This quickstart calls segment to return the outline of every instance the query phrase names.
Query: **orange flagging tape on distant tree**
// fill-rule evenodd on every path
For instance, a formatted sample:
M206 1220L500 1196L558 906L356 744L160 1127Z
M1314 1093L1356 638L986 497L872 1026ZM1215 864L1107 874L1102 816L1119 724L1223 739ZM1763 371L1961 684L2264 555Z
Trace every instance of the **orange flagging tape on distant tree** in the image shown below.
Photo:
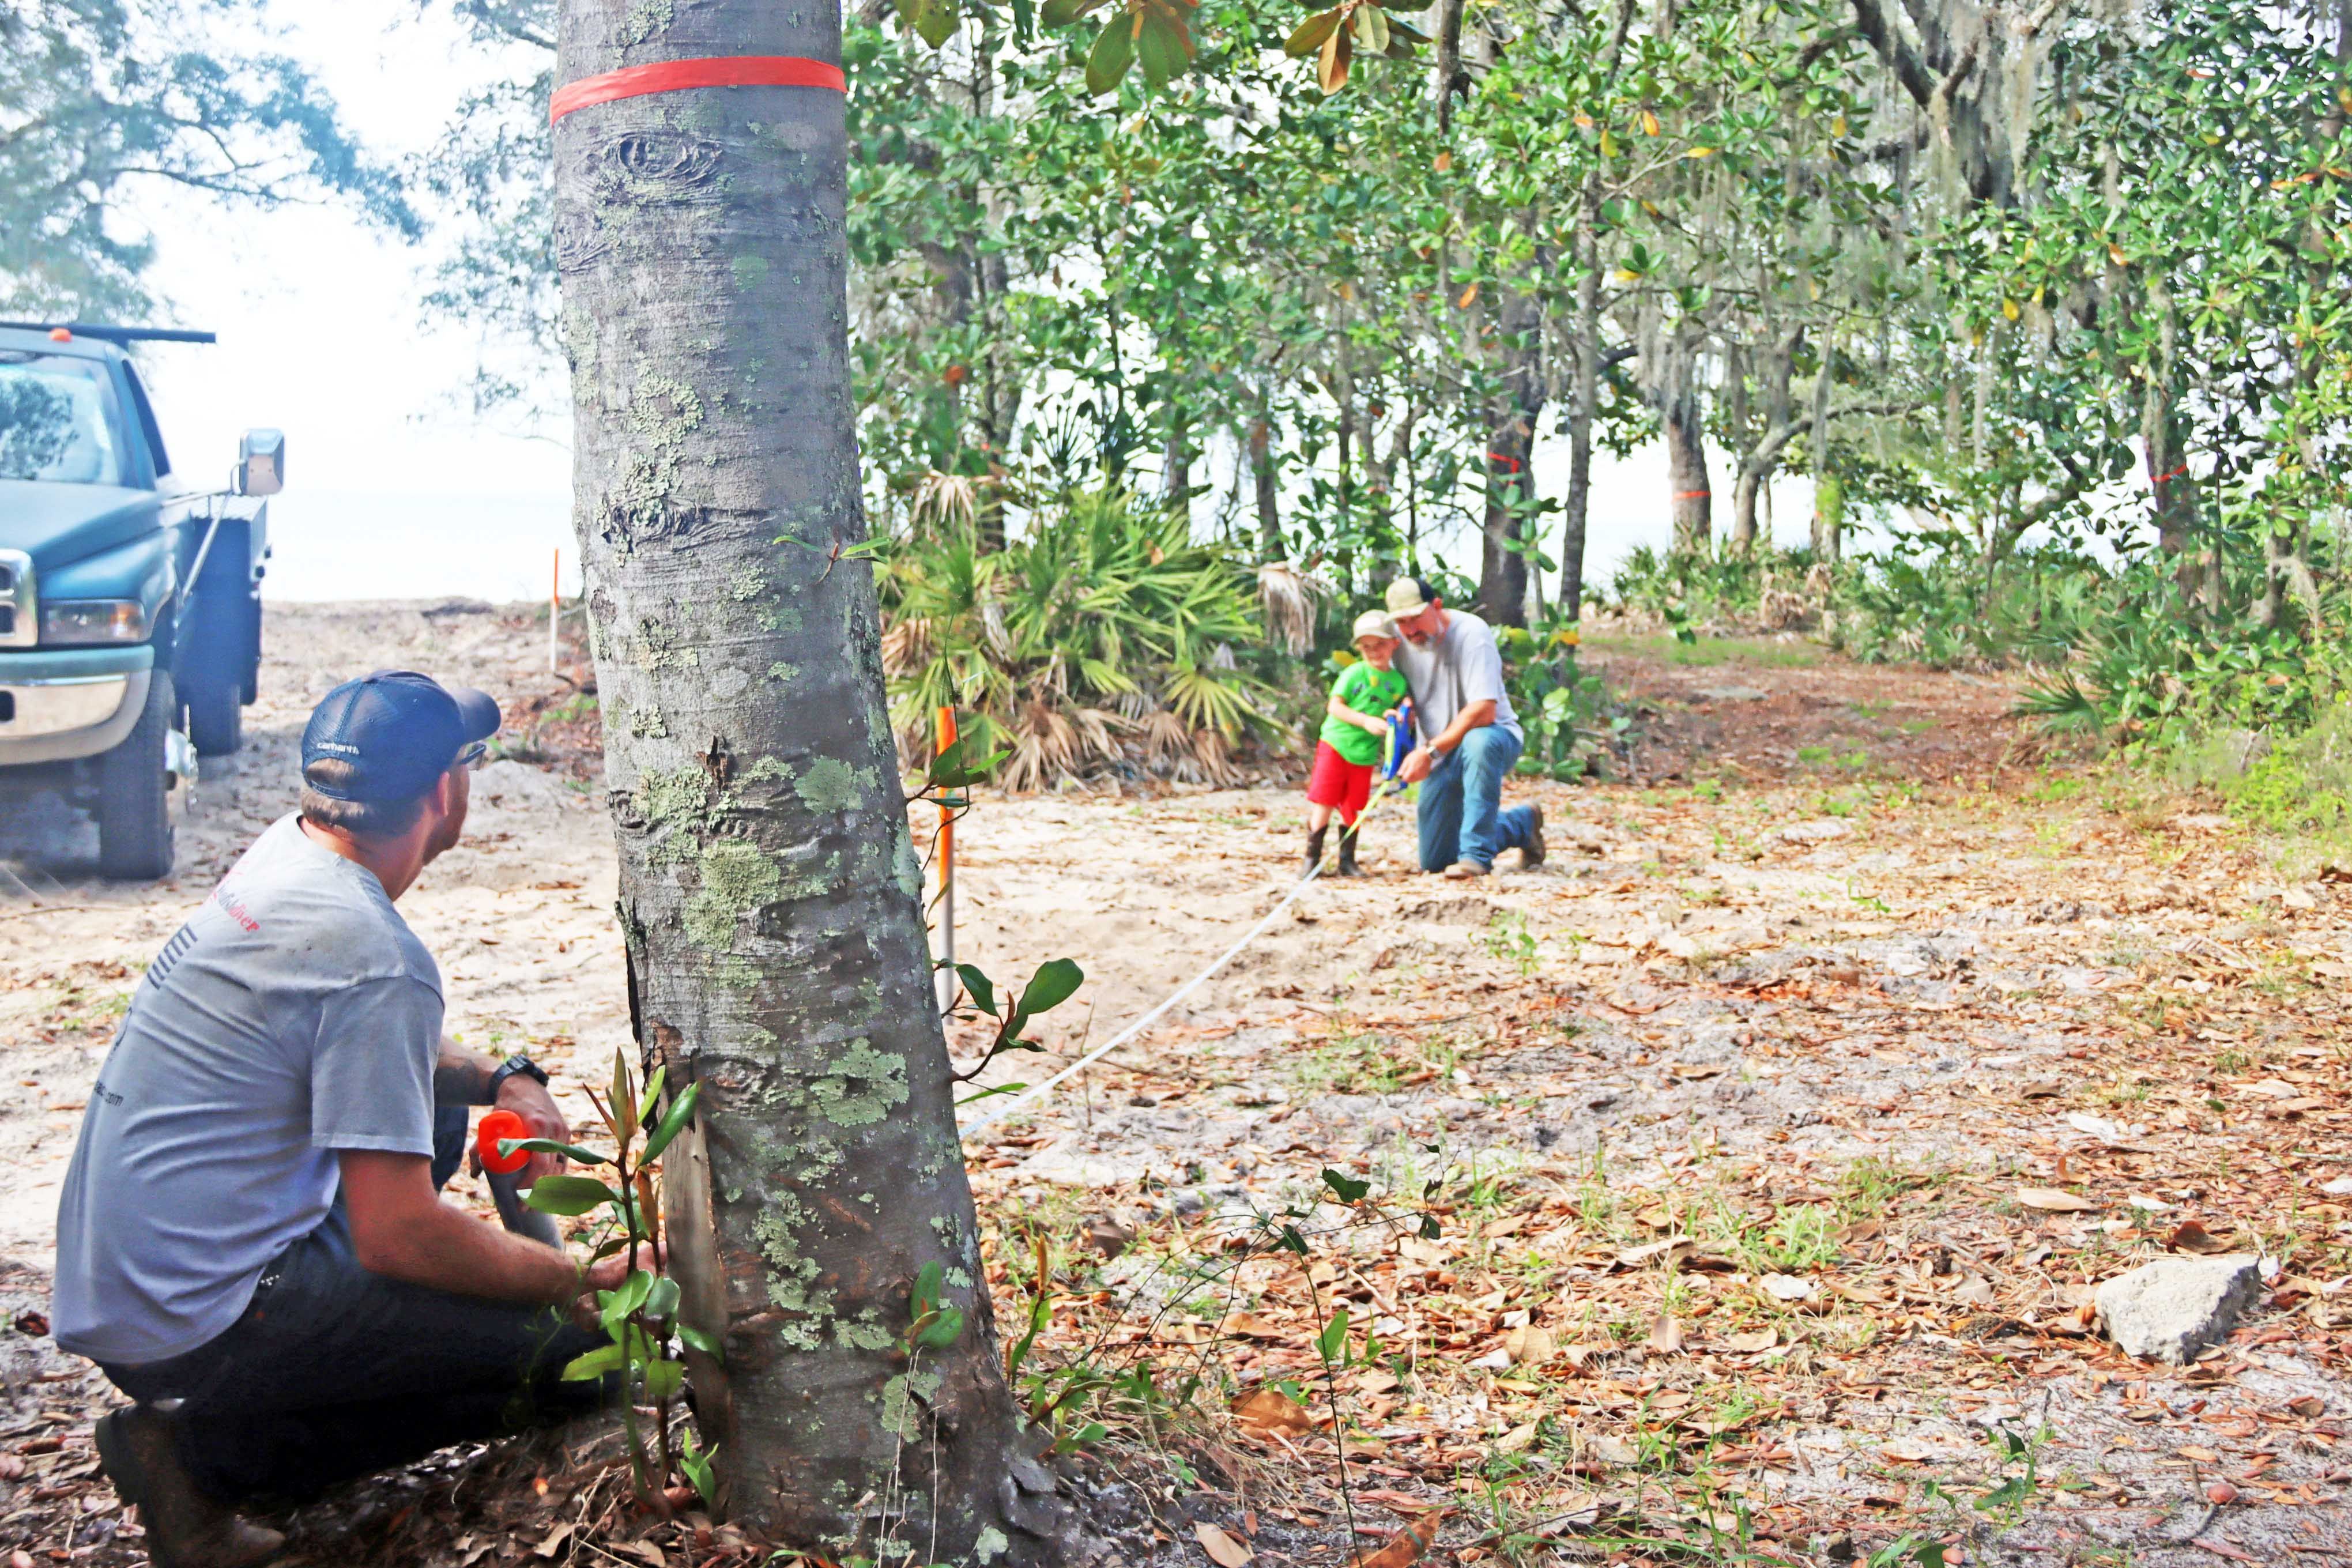
M845 76L841 67L808 58L760 56L693 58L641 65L583 79L559 89L551 97L551 123L578 110L623 99L699 88L740 86L788 86L818 88L846 92Z

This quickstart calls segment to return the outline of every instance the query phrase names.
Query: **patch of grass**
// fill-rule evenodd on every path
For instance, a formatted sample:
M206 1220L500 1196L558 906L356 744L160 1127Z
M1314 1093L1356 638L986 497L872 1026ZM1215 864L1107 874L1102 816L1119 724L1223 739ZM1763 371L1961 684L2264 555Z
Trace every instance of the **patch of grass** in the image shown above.
M1739 664L1768 668L1804 668L1818 665L1824 656L1819 645L1800 641L1784 642L1766 637L1701 637L1686 644L1667 634L1647 637L1588 637L1583 645L1587 649L1655 658L1680 666L1703 668Z
M1854 1162L1840 1173L1838 1212L1850 1223L1881 1215L1906 1193L1940 1185L1948 1179L1948 1174L1933 1163L1866 1156Z

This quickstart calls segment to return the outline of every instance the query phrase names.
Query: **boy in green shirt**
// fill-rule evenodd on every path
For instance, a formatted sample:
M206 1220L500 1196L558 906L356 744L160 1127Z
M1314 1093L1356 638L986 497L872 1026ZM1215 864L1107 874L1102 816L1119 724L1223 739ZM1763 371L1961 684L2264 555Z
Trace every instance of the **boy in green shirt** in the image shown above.
M1358 877L1356 824L1368 801L1388 742L1388 717L1409 695L1405 678L1391 666L1398 643L1394 626L1384 614L1370 610L1356 619L1353 640L1362 658L1341 672L1328 700L1307 786L1310 815L1304 875L1319 867L1330 816L1336 808L1343 823L1337 875Z

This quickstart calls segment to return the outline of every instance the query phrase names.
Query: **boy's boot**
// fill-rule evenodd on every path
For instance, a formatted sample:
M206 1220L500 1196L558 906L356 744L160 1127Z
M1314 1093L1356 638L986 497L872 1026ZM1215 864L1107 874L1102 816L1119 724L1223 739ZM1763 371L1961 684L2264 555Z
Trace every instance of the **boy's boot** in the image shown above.
M1342 878L1355 878L1362 875L1357 861L1358 834L1350 828L1343 832L1339 844L1337 875Z
M1325 826L1313 829L1309 833L1301 873L1302 877L1315 873L1321 864L1326 837L1328 826L1328 822Z
M110 1413L96 1424L95 1436L101 1468L123 1501L138 1507L150 1556L159 1568L255 1568L281 1551L285 1539L278 1531L252 1524L199 1491L180 1460L166 1419L144 1405Z

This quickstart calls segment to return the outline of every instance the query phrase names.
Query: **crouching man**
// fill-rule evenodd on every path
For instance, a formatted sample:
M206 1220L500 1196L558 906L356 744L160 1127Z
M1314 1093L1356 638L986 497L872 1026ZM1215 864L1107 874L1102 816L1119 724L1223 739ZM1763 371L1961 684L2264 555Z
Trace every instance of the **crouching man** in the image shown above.
M245 1568L275 1553L283 1539L231 1511L250 1499L303 1499L340 1480L593 1405L594 1386L560 1383L563 1364L602 1341L570 1321L583 1293L617 1285L633 1260L615 1257L592 1267L444 1204L438 1192L462 1157L468 1104L511 1108L539 1137L567 1136L541 1070L519 1056L499 1065L444 1040L441 978L433 958L394 907L428 863L457 842L467 813L470 772L499 722L492 699L407 671L383 671L336 687L313 711L303 737L300 810L267 829L149 965L92 1091L60 1203L53 1318L58 1343L94 1361L137 1405L99 1422L99 1456L121 1496L139 1508L160 1568Z

